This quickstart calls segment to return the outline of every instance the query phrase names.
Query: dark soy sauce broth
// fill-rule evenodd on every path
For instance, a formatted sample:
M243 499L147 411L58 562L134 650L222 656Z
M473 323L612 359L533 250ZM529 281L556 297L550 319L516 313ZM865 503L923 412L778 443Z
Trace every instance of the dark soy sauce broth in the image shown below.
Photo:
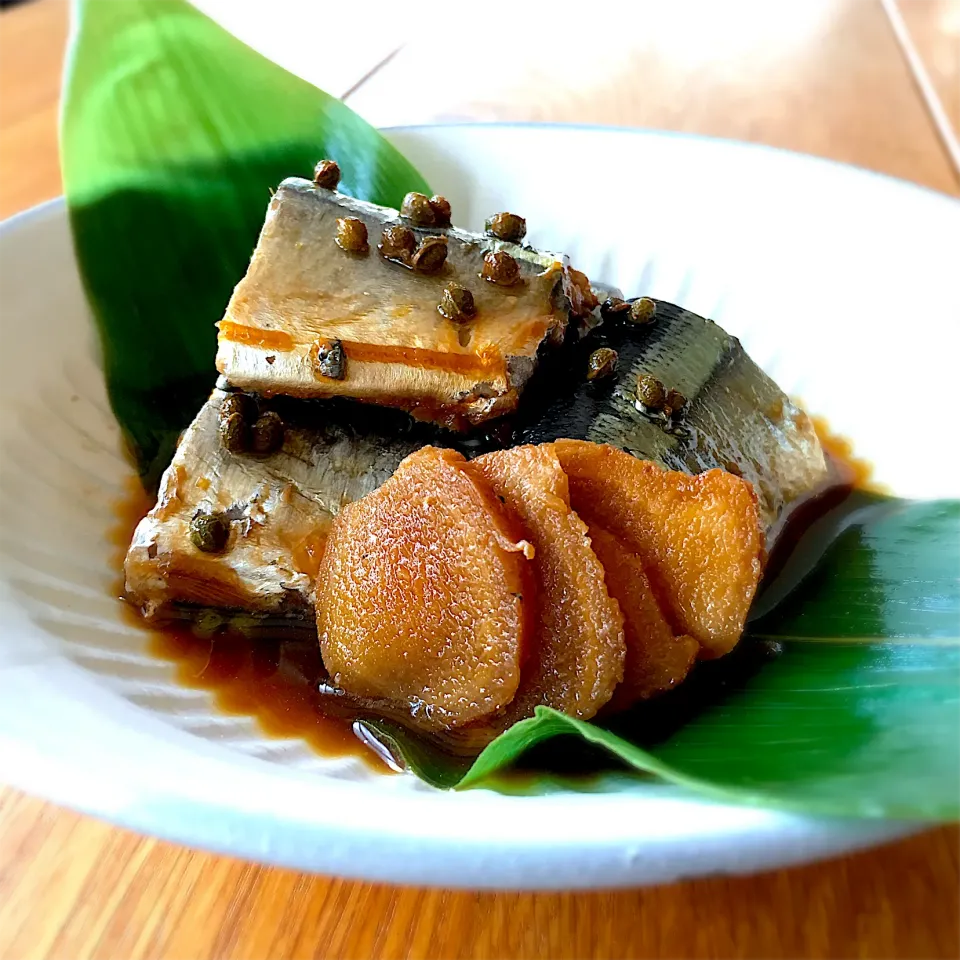
M351 721L323 714L317 684L324 674L316 636L298 634L281 638L245 636L242 632L221 630L204 636L190 623L167 623L157 627L144 621L136 610L124 601L125 616L147 632L149 650L154 656L174 662L177 681L184 686L209 691L219 712L254 717L263 734L273 737L299 737L322 756L356 756L373 769L383 773L392 772L385 762L355 736ZM121 571L116 590L118 598L123 594L122 569L124 556L137 524L153 505L137 478L132 478L116 510L117 522L108 535L116 550L115 570Z

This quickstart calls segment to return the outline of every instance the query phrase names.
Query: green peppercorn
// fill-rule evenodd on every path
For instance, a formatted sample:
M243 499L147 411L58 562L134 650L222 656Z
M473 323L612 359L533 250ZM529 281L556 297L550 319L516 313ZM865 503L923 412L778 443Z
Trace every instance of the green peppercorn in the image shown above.
M618 354L615 350L608 348L600 348L592 352L588 360L586 376L588 380L600 379L612 376L616 371L618 363Z
M253 424L250 431L252 451L258 454L272 453L283 446L285 427L282 419L276 412L268 411L260 416Z
M675 415L686 405L686 399L681 392L675 389L671 389L667 392L666 401L666 406L670 408L671 413Z
M336 242L345 252L356 253L366 253L369 249L367 228L362 220L352 217L337 218Z
M458 283L451 283L444 290L439 304L437 308L441 315L454 322L462 322L474 316L476 312L475 302L472 292Z
M447 258L448 248L447 238L443 236L429 236L422 239L411 259L411 265L416 271L426 274L433 274L442 269Z
M382 232L381 241L378 248L382 256L389 259L394 259L405 261L412 255L416 245L416 239L412 230L405 226L394 224L384 228Z
M602 319L606 321L611 321L622 319L629 313L630 307L629 303L617 297L611 297L603 302L600 309Z
M200 550L207 553L217 553L222 551L226 545L229 535L229 522L223 514L198 512L190 522L190 538L193 544Z
M648 374L640 374L637 379L636 394L639 401L646 407L657 410L661 409L664 404L666 395L662 381Z
M647 297L642 297L630 303L629 312L629 319L632 323L640 325L647 324L653 322L656 312L656 305L655 301Z
M510 286L516 284L520 278L520 267L516 260L508 254L502 251L487 253L484 258L481 276L486 280L501 286Z
M435 221L435 225L439 227L450 227L452 214L450 202L444 197L440 195L435 195L429 198L429 203L434 213Z
M346 368L346 359L342 344L339 339L321 339L316 342L316 350L314 362L314 369L320 376L331 379L344 379Z
M526 235L526 222L524 218L509 212L500 212L485 221L485 231L488 235L507 242L520 243Z
M225 449L234 454L240 454L245 452L249 449L250 439L247 423L243 415L239 413L233 413L226 416L221 416L219 420L219 431L221 443Z
M240 415L244 420L250 419L255 411L255 404L252 398L242 393L231 393L224 398L219 409L219 416L221 421L230 416L236 414Z
M316 166L314 170L314 182L316 186L327 189L334 190L337 188L341 177L341 172L337 162L330 160L322 160Z
M429 198L424 194L416 192L410 192L404 196L400 210L400 216L419 226L436 226L436 214Z

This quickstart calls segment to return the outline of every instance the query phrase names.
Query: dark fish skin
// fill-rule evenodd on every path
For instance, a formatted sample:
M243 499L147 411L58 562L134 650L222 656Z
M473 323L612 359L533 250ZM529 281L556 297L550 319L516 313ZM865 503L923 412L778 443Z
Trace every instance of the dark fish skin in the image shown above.
M768 533L793 503L824 485L829 471L812 422L749 357L738 340L711 321L666 301L658 301L655 321L645 325L606 321L581 338L572 330L563 349L546 351L516 413L465 435L416 421L404 412L343 399L310 401L275 398L271 403L286 419L307 424L337 424L350 435L374 440L396 452L415 449L427 443L456 448L469 457L504 447L570 438L609 444L668 468L694 474L718 467L737 473L754 484ZM678 390L688 401L678 416L669 418L644 408L636 400L636 380L642 373L657 377L667 390ZM602 346L616 350L620 359L615 376L590 382L586 377L589 355Z
M138 525L125 560L126 595L149 617L177 617L204 609L238 610L264 617L313 619L314 564L324 536L342 506L363 497L384 482L407 454L428 441L420 435L425 426L412 423L408 415L371 407L339 413L339 405L281 399L259 401L257 414L278 413L284 425L282 445L272 453L259 455L247 448L227 449L221 438L218 419L228 393L221 387L215 389L180 440L174 458L161 479L158 503ZM198 514L217 513L230 522L230 532L224 548L211 554L200 551L191 536L191 523Z
M467 435L415 420L406 412L345 399L303 400L284 397L259 398L260 412L274 411L287 426L282 450L266 457L235 456L222 449L217 430L217 412L228 385L222 380L187 432L161 486L161 501L139 527L127 557L127 593L144 609L164 612L208 606L281 616L310 617L313 581L296 568L294 545L330 522L342 506L376 489L408 454L426 444L452 447L469 456L508 446L570 438L610 444L670 469L696 473L718 467L736 472L755 484L769 541L791 503L823 487L829 472L812 423L748 357L738 341L712 322L661 300L653 324L604 323L579 340L572 329L563 348L546 352L516 414ZM245 526L232 549L198 567L186 528L198 509L228 510L232 518L256 517L250 536ZM689 400L674 418L644 409L635 398L638 375L651 374ZM619 353L618 372L608 379L589 381L586 377L590 353L603 345Z
M638 326L625 321L606 322L547 361L534 378L512 423L511 444L548 442L562 437L610 444L666 468L694 474L718 467L740 474L755 486L768 533L792 503L823 485L829 472L812 422L747 355L738 340L711 321L666 301L658 301L654 323ZM688 400L679 417L668 418L646 410L636 400L637 376L646 373L658 378L667 390L676 389ZM588 356L601 346L617 350L620 360L616 374L604 380L587 381Z

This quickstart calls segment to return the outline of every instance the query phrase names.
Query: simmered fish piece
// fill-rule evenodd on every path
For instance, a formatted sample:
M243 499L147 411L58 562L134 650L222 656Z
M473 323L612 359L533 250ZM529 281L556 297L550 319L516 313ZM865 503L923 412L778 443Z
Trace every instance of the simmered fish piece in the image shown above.
M562 340L570 314L586 313L597 303L584 276L568 267L565 258L542 254L516 244L447 227L423 226L391 209L359 201L298 178L285 179L272 199L248 272L237 286L219 326L217 368L235 388L266 394L308 398L343 396L411 411L416 417L461 429L513 410L536 365L541 345Z
M380 487L407 453L421 444L398 435L394 440L371 429L362 435L335 419L317 418L310 404L282 404L237 397L217 388L182 437L173 460L162 477L157 504L136 528L125 562L126 594L149 617L167 615L180 605L312 618L314 580L321 561L326 532L341 507ZM239 422L228 417L224 404L247 407Z
M757 493L763 522L769 538L791 504L819 489L830 478L827 463L811 419L749 358L739 341L713 322L671 303L644 299L648 314L636 322L625 313L611 317L582 341L553 358L538 374L514 420L513 443L536 443L563 438L588 440L617 447L640 459L653 461L668 469L695 474L719 467L751 481ZM617 351L615 368L604 355L606 376L589 379L591 355L600 350Z
M218 389L184 436L174 460L164 477L159 503L139 527L127 559L128 593L149 613L177 604L312 615L313 540L341 506L380 486L406 454L427 443L456 447L469 456L509 446L568 438L607 443L665 467L694 474L719 466L750 480L757 492L762 520L769 543L790 505L820 488L830 478L823 451L809 418L754 364L737 341L712 322L673 305L657 301L653 322L638 325L611 318L581 341L556 350L538 370L517 411L481 433L458 435L425 423L415 424L406 413L339 399L309 401L277 397L259 402L264 411L278 411L287 425L282 450L271 455L230 453L221 440L219 408L227 394ZM198 511L230 514L228 545L220 553L205 553L192 545L190 525ZM671 390L683 394L683 403L670 411L643 403L640 377L651 377L661 383L664 405ZM590 354L601 348L618 352L618 362L606 376L588 379Z

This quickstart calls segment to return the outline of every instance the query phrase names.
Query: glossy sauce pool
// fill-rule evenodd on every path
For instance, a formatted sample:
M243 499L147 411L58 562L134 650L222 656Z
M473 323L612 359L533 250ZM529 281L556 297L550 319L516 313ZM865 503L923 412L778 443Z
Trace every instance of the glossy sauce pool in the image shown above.
M216 708L224 714L253 717L265 736L300 738L323 757L354 756L377 772L392 772L392 768L359 739L350 720L325 715L317 686L324 673L316 638L249 638L236 631L199 635L192 624L153 627L144 622L135 609L124 602L125 616L147 633L150 653L175 664L177 682L187 687L206 690L212 695ZM815 520L842 503L852 489L870 487L870 465L854 456L850 442L831 434L825 420L814 417L817 432L834 468L835 480L827 489L796 506L779 533L765 573L770 578L783 564L804 531ZM124 497L116 504L116 523L108 535L116 550L115 567L120 573L115 595L123 596L122 568L124 556L138 522L154 504L135 477L130 479Z
M304 739L315 752L328 757L349 755L358 757L370 768L383 773L393 772L386 763L358 739L349 721L322 714L317 684L323 672L317 638L270 639L259 636L254 640L236 632L199 636L192 624L167 624L158 628L147 624L133 607L123 601L124 616L147 634L149 649L154 656L174 662L177 681L183 686L210 691L217 709L224 714L254 717L263 734L275 738L294 737ZM116 508L116 523L108 535L115 550L115 569L121 572L115 591L118 598L123 594L122 567L125 554L137 524L153 505L137 478L131 478Z

